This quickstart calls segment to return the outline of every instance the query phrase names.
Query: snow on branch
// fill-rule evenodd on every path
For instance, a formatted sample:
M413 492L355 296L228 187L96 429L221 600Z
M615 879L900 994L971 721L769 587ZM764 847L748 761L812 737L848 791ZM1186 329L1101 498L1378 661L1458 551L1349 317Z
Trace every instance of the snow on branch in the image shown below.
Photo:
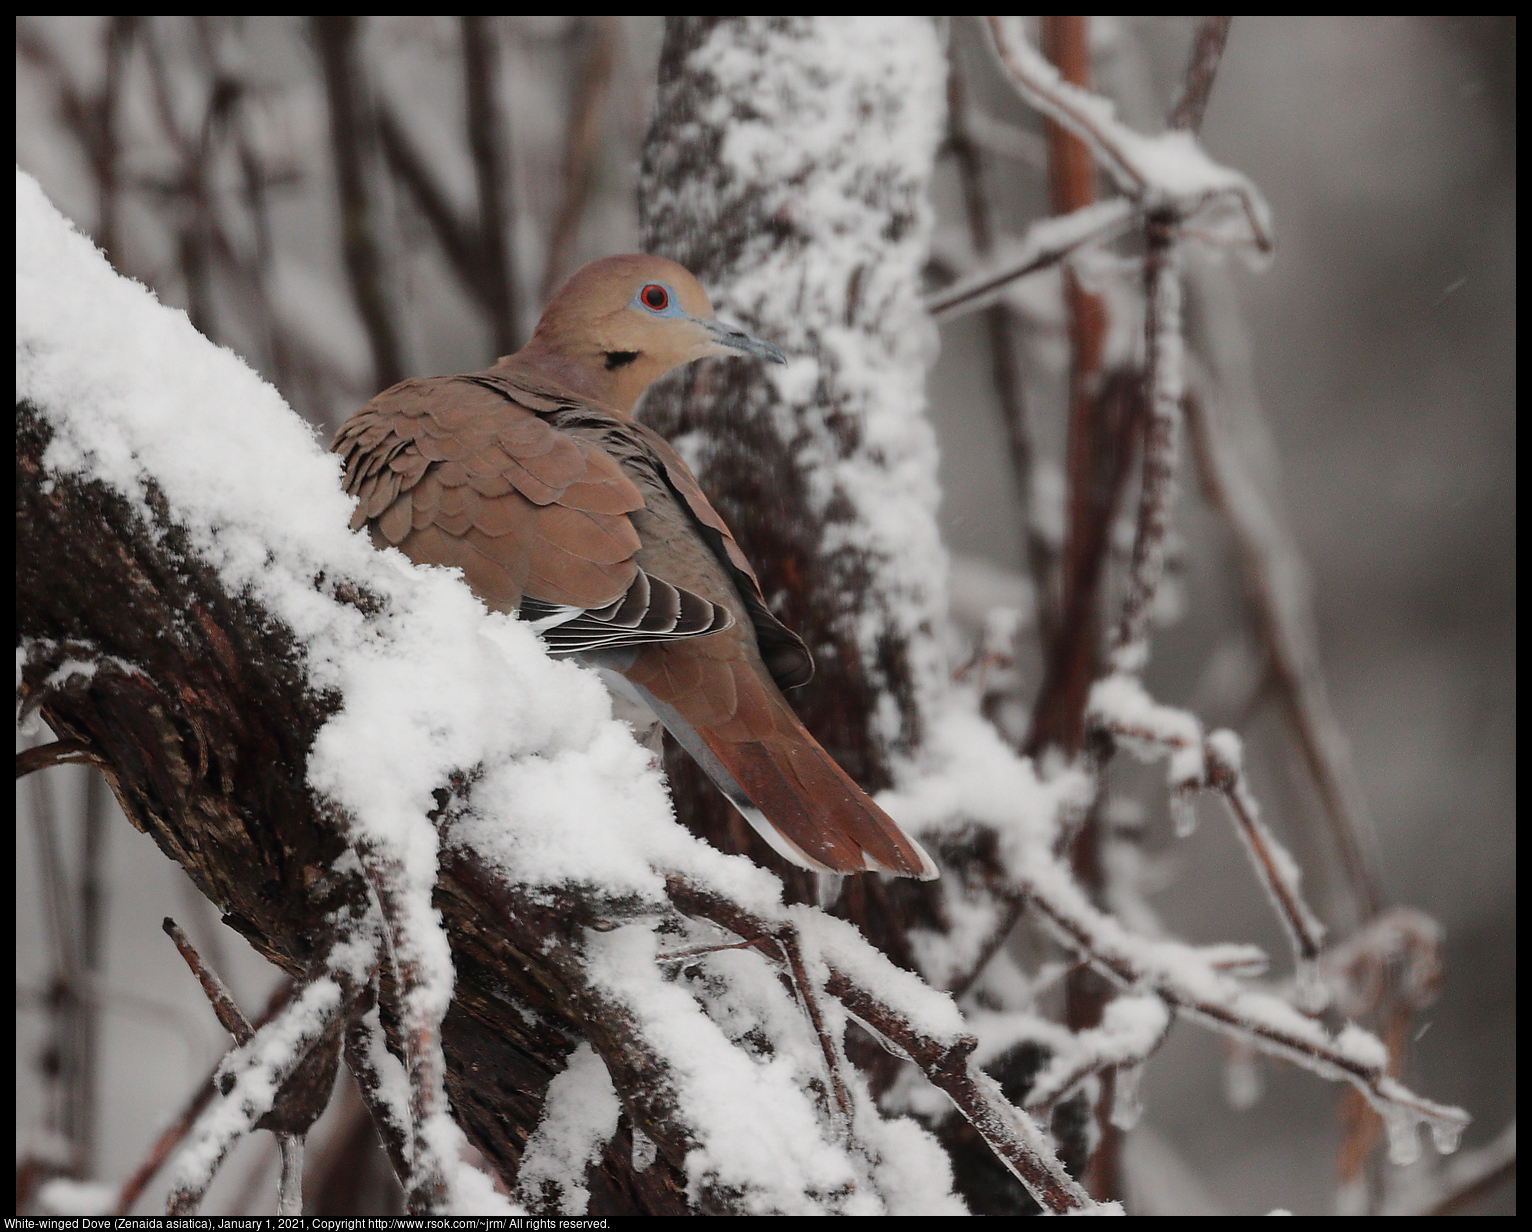
M1323 945L1324 929L1299 891L1300 872L1296 862L1260 819L1258 807L1243 770L1241 741L1235 733L1223 729L1204 736L1200 722L1189 712L1152 701L1136 676L1119 672L1101 679L1092 686L1086 722L1110 735L1142 760L1167 759L1170 795L1180 837L1187 837L1195 823L1192 799L1198 789L1215 789L1223 795L1252 864L1290 938L1301 969L1311 968Z
M940 321L982 309L1002 297L1010 283L1053 265L1090 246L1115 239L1135 223L1158 215L1179 234L1194 235L1215 245L1237 247L1262 260L1273 248L1270 211L1249 177L1214 162L1201 147L1194 133L1218 60L1228 25L1211 22L1200 38L1185 95L1169 131L1153 136L1137 133L1117 119L1112 102L1063 80L1057 71L1014 27L1016 20L993 16L981 19L996 60L1022 99L1084 142L1124 195L1032 224L1020 241L1004 242L977 268L926 300L926 309Z
M1273 246L1268 206L1247 176L1213 162L1186 128L1174 128L1155 136L1140 134L1118 120L1111 101L1063 80L1056 68L1014 30L1014 21L990 15L984 24L997 58L1015 88L1028 103L1086 143L1097 161L1115 180L1119 189L1147 214L1168 213L1180 222L1202 215L1204 225L1217 228L1218 238L1267 253ZM1231 206L1236 216L1227 217Z
M459 1064L466 1035L491 1022L508 1063L540 1041L586 1038L607 1070L631 1129L632 1159L615 1159L609 1142L594 1167L644 1171L654 1191L706 1211L957 1212L945 1158L923 1129L883 1116L840 1052L848 1000L876 1018L928 1023L930 990L889 966L851 930L834 944L834 983L800 919L781 917L780 884L765 871L699 843L673 822L660 781L587 672L549 659L523 624L486 613L451 572L416 568L349 532L335 465L270 388L140 287L118 278L24 176L18 176L19 539L31 560L103 562L77 571L102 589L89 604L44 573L22 579L22 635L95 646L137 667L46 694L40 710L51 727L99 752L128 815L150 832L260 949L301 981L303 992L226 1063L233 1085L199 1117L177 1166L177 1209L193 1207L231 1144L265 1116L283 1082L319 1039L345 1034L345 1051L416 1212L504 1210L506 1200L462 1160L461 1101L494 1102L505 1078ZM790 976L785 989L756 950L701 959L695 980L656 954L712 939L674 913L666 883L677 875L733 909L779 920L771 939ZM1014 1159L1028 1158L1066 1207L1082 1204L1040 1137L978 1077L962 1072L951 1083ZM46 657L18 665L23 705L58 669ZM518 1161L481 1134L475 1140L511 1186ZM372 1008L370 966L351 970L361 945L383 957ZM133 594L181 597L118 617ZM567 1045L540 1059L544 1083L563 1066ZM330 965L312 961L316 939L329 945Z

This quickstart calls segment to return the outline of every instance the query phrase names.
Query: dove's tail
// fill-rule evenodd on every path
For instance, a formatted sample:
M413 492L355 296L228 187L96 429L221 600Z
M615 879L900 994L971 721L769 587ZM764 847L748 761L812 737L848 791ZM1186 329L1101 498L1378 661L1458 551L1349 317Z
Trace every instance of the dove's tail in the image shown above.
M674 647L644 651L622 676L769 845L792 864L811 870L845 874L873 871L928 880L939 875L929 855L859 787L808 732L767 673L731 653L724 638L690 642L687 655L677 656Z

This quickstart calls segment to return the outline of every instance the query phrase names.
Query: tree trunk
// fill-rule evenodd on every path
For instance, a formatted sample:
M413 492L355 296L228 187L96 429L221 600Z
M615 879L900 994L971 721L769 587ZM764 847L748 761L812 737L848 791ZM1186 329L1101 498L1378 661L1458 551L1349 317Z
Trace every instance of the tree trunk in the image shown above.
M936 446L924 413L924 381L937 339L918 297L933 215L927 195L944 117L946 65L934 25L927 18L681 18L667 19L656 112L645 146L639 192L645 250L678 260L704 282L720 314L781 345L791 361L785 372L739 361L694 365L651 390L639 414L680 446L754 564L775 613L805 638L816 659L816 677L790 698L809 729L864 789L875 792L891 786L890 755L915 750L924 711L943 686L936 631L944 617L946 559L936 527ZM694 831L776 870L801 900L814 901L813 877L789 866L766 847L677 749L666 760L680 816ZM896 960L913 967L895 910L876 876L848 877L840 907Z

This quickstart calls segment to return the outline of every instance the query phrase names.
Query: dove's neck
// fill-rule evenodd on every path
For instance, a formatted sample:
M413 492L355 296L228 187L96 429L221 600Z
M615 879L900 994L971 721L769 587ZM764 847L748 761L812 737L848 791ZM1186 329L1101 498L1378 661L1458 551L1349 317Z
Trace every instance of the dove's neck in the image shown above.
M676 358L655 354L653 350L632 351L609 349L612 345L594 339L586 340L560 337L541 326L525 347L495 364L496 369L517 373L526 378L553 385L627 415L650 384L679 363Z

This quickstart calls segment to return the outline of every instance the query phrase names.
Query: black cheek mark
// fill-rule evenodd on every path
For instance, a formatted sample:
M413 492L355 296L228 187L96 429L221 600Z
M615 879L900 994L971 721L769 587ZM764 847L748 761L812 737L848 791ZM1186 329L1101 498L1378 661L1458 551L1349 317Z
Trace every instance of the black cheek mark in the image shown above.
M605 353L605 367L609 372L632 363L638 358L639 352L633 351L610 351Z

